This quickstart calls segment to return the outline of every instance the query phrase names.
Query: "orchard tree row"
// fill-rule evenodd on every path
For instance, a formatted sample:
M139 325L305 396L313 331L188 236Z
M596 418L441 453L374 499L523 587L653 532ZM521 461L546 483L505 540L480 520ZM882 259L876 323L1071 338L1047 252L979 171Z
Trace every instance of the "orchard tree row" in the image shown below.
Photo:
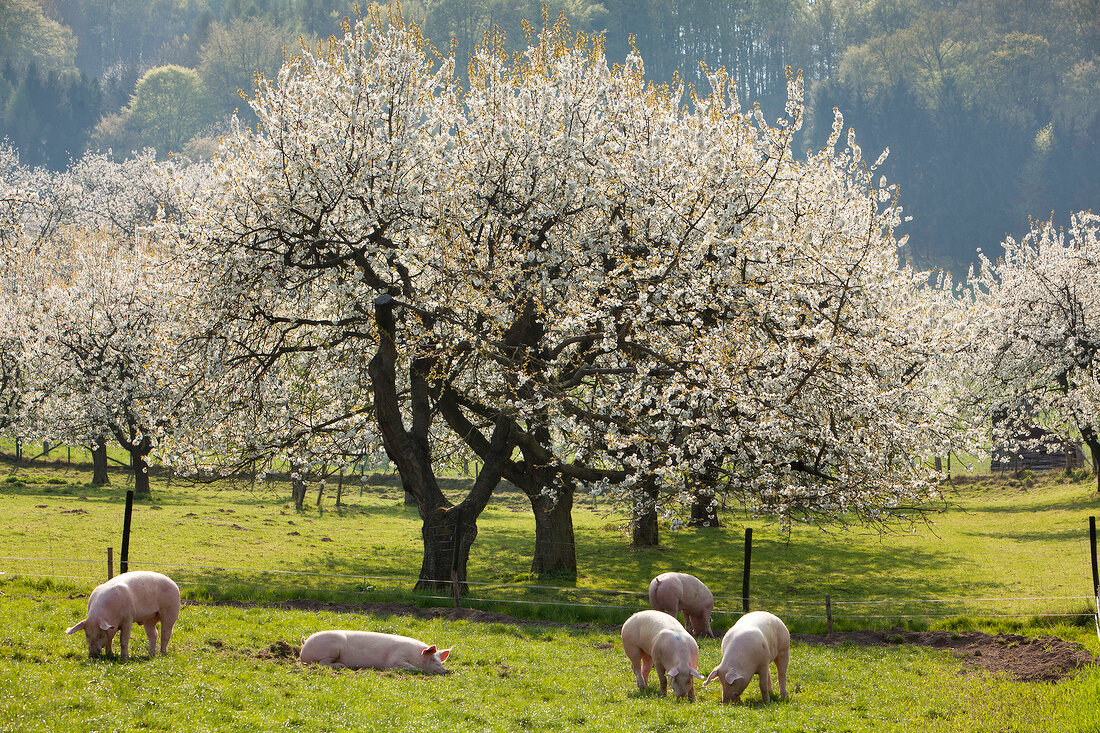
M452 57L437 58L418 29L391 15L389 23L359 22L339 40L290 59L272 80L261 80L252 106L258 125L233 127L212 162L158 161L152 152L123 161L88 155L60 174L21 166L10 150L0 162L0 428L23 439L98 446L114 439L131 453L137 490L146 491L150 455L182 472L226 473L289 464L296 486L329 469L384 455L394 462L422 517L422 585L449 581L456 551L462 580L481 511L502 479L526 493L535 518L534 572L576 572L571 510L576 491L603 495L631 512L635 544L656 544L658 518L712 520L721 502L787 523L913 522L943 503L933 457L988 449L993 412L1007 441L1038 424L1081 437L1098 459L1098 219L1079 213L1067 231L1041 225L962 284L902 264L898 193L861 149L837 112L825 146L801 155L793 144L804 118L802 78L790 78L784 116L770 123L759 108L743 108L728 74L710 72L706 92L650 83L639 54L610 66L600 38L571 33L563 23L531 33L532 47L515 55L502 43L479 46L461 84ZM444 495L438 473L472 458L484 466L464 496Z

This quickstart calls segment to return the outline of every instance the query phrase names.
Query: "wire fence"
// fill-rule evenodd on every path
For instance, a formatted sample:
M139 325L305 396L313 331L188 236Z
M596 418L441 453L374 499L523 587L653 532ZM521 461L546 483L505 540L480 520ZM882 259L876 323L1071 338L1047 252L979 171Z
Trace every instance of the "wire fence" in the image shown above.
M780 598L750 597L746 606L751 610L770 610L801 630L823 630L834 626L849 629L878 628L914 622L924 624L956 618L976 618L1005 621L1043 619L1053 622L1079 623L1093 615L1100 640L1100 599L1089 595L1044 597L1003 596L942 598L918 596L910 598L851 599L829 594L812 597L805 594ZM418 578L409 577L190 564L138 558L129 560L129 569L155 570L171 576L184 591L184 598L199 601L249 598L265 602L309 598L347 603L402 602L424 605L450 605L455 599L449 589L413 590ZM464 607L502 612L523 618L547 618L618 623L634 612L649 607L648 590L469 581L459 603ZM0 573L7 577L57 580L87 591L107 578L108 559L68 558L0 557ZM745 600L740 596L716 595L713 617L715 629L730 625L744 612Z

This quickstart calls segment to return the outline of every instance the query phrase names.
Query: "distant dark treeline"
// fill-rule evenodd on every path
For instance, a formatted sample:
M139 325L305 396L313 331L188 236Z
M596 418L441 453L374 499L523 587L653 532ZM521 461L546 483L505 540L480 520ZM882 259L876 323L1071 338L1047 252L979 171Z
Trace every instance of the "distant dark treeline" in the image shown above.
M545 4L551 22L564 11L573 29L605 34L608 58L622 61L633 44L645 59L647 74L656 81L679 80L707 90L702 62L712 69L723 65L736 81L743 105L759 102L770 119L782 112L789 67L803 72L807 90L806 148L823 144L838 106L870 160L889 145L892 154L882 172L901 188L902 202L910 216L908 256L918 264L964 268L978 247L993 252L1005 235L1025 231L1029 217L1043 219L1098 205L1100 191L1100 6L1093 0L552 0ZM0 5L0 130L19 149L24 163L59 168L89 148L127 150L145 146L202 154L210 151L220 126L231 113L251 116L236 90L250 91L253 70L272 76L282 58L280 48L341 32L340 21L353 12L346 0L9 0ZM453 48L460 63L491 27L501 28L514 48L525 46L522 19L538 24L544 8L537 0L412 0L401 5L405 15L423 22L425 32L444 53ZM172 111L189 119L170 139L161 135L146 100L166 89L187 90L189 105Z

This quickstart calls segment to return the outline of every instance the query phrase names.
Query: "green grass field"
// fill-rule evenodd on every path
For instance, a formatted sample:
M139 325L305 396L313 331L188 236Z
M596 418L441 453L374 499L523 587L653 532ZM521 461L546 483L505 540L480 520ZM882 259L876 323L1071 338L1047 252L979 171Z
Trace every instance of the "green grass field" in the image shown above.
M830 648L794 643L787 701L762 705L755 683L740 706L723 706L717 687L703 691L695 705L658 698L654 679L644 694L637 691L614 629L489 624L383 616L190 605L183 610L167 657L145 658L143 649L125 666L113 658L87 659L82 638L64 636L61 630L83 617L86 604L65 587L43 582L9 581L1 583L0 626L0 731L188 730L330 730L671 731L736 730L773 731L1095 731L1100 722L1094 703L1100 691L1100 671L1093 669L1061 683L1025 683L967 670L943 652L911 646ZM442 678L395 672L338 672L302 665L271 650L320 629L351 627L400 633L455 648L447 664L455 673ZM701 666L714 666L720 656L717 639L701 643Z
M64 465L0 465L0 492L7 511L0 538L0 704L0 730L423 730L439 724L464 730L1057 731L1100 731L1100 671L1092 667L1058 683L1024 682L973 670L945 652L911 646L829 648L797 642L792 653L791 700L764 706L754 682L743 706L722 706L718 688L708 689L694 706L675 701L636 691L614 627L510 625L272 609L263 601L303 596L342 600L412 600L411 579L420 567L419 521L388 477L375 476L364 487L345 485L342 509L336 509L331 485L317 508L313 493L304 512L294 511L288 485L198 485L156 477L152 499L134 505L131 566L163 570L178 580L188 599L167 658L145 659L143 633L136 629L133 662L87 658L82 638L61 633L85 615L87 591L106 577L106 547L119 551L126 479L120 471L106 488L90 487L87 472ZM662 532L662 547L632 551L623 516L580 498L575 514L580 572L575 582L539 581L528 574L533 525L524 496L504 490L481 518L468 573L475 584L463 605L491 607L517 616L616 623L646 602L643 593L653 574L679 568L703 577L718 597L715 628L728 627L740 605L744 528L753 527L752 606L776 611L796 631L822 631L825 593L832 595L838 628L950 628L1058 635L1100 653L1087 598L1091 584L1087 516L1100 513L1092 481L978 478L954 485L953 506L933 522L887 535L797 527L787 536L775 524L747 520L731 509L723 513L724 528ZM334 626L393 631L455 648L448 677L307 668L271 650ZM701 642L701 667L712 667L720 656L718 640ZM205 598L261 602L249 609L203 604ZM568 585L550 590L525 586Z

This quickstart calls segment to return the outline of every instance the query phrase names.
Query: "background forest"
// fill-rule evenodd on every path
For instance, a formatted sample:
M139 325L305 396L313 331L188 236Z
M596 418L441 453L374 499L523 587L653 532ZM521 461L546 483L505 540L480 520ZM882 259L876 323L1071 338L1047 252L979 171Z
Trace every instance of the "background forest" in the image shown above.
M759 103L769 118L779 115L786 97L787 67L804 73L810 118L800 145L806 149L824 144L837 106L872 159L889 146L885 175L899 186L907 214L908 258L915 264L960 270L976 259L976 249L995 253L1006 234L1028 229L1028 216L1053 217L1057 224L1100 198L1100 0L603 0L551 0L546 8L551 20L564 11L573 29L605 34L608 59L623 60L633 42L645 59L650 79L707 86L701 65L726 68L737 82L741 104ZM245 125L256 121L241 95L250 96L256 72L273 79L286 53L342 32L340 20L356 12L349 0L0 0L0 134L19 150L22 163L59 170L88 150L112 150L117 158L146 147L198 157L210 156L235 111ZM453 49L460 66L488 29L499 27L512 47L525 46L522 19L539 21L543 5L535 0L410 0L401 5L443 52Z

